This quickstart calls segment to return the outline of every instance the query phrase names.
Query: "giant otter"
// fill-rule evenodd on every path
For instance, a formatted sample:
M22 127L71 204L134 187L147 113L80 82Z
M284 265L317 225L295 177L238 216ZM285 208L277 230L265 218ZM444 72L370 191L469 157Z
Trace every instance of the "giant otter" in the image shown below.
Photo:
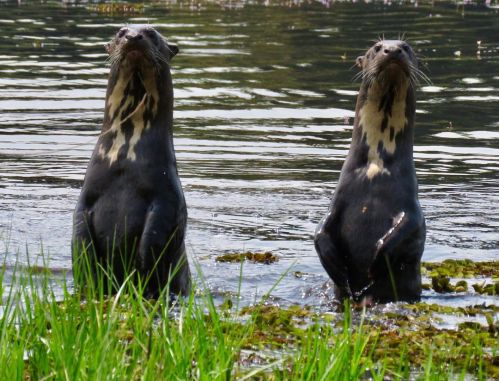
M418 199L418 188L413 158L413 146L415 103L415 88L419 77L424 76L418 69L418 62L414 52L407 42L398 40L380 40L361 57L357 58L357 64L361 69L362 82L357 100L354 125L350 149L342 168L340 177L328 212L316 229L315 246L322 264L335 285L335 296L340 299L350 298L357 301L386 303L392 301L419 301L421 293L420 261L423 253L426 233L425 221Z
M110 68L102 130L90 160L74 215L73 240L73 266L77 282L84 283L89 280L81 276L85 267L89 268L93 278L100 268L111 282L104 282L105 292L113 292L129 277L143 285L144 296L156 298L168 283L170 292L185 294L190 287L190 274L185 252L184 238L187 215L183 192L177 170L172 131L173 119L173 88L169 62L178 52L177 46L168 42L151 26L129 26L121 28L106 48L109 54Z

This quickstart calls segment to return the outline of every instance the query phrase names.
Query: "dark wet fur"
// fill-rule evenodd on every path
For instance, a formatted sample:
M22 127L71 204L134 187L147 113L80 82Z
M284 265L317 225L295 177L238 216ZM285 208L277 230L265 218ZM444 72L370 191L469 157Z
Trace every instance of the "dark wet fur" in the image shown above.
M376 44L384 44L386 40L380 40L357 62L363 67L358 76L363 79L357 101L355 122L351 146L330 206L329 212L318 227L315 238L315 246L322 264L335 284L335 294L339 299L350 298L356 301L378 302L403 301L413 302L420 299L421 289L420 261L423 253L426 233L425 222L418 200L418 188L413 159L413 144L415 105L415 89L419 78L426 79L417 68L417 60L410 46L396 57L397 65L388 72L384 71L391 59L376 53ZM378 111L384 114L379 128L382 132L389 128L389 140L397 143L393 153L388 152L380 139L377 152L389 174L381 173L370 179L364 174L369 165L368 157L369 151L360 121L359 111L366 104L369 90L375 84L380 88ZM394 99L398 96L405 96L405 115L407 122L403 130L396 135L392 127L388 125L388 118L393 115ZM406 94L400 94L403 88L399 83L404 74L409 84ZM391 41L386 43L402 47L408 44L403 41Z
M127 27L128 33L143 33L143 39L131 46L125 34L116 36L108 46L110 70L106 100L106 110L101 134L89 163L78 203L74 214L73 245L73 261L75 273L82 272L78 266L88 263L94 275L102 267L116 283L114 287L104 289L105 293L114 293L130 274L133 281L148 281L144 294L148 297L157 297L169 282L170 292L186 294L190 286L190 275L185 253L184 237L186 228L187 214L182 187L178 176L172 135L173 119L173 93L169 62L177 51L176 46L168 44L160 34L147 27ZM131 75L122 99L113 115L109 115L108 99L117 83L120 70L130 70ZM150 128L143 130L134 150L137 159L131 161L127 156L134 130L131 118L138 109L142 112L144 126L150 123ZM99 151L109 153L118 130L110 128L122 111L119 127L125 137L125 143L118 152L116 161L112 162L106 157L102 157ZM156 116L152 113L153 95L148 93L144 78L152 72L158 95L158 104ZM132 48L141 50L143 56L135 62L127 62L127 54ZM126 107L125 102L128 95L134 95L134 100ZM79 279L80 286L85 286L85 279ZM152 32L156 33L156 39L152 39Z

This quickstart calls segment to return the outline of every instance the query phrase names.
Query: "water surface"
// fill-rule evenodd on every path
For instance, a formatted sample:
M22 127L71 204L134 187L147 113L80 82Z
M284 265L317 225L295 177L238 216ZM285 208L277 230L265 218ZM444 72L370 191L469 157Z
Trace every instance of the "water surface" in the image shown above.
M50 258L49 266L55 269L71 269L70 239L73 212L88 161L102 124L108 70L104 45L124 23L152 23L170 40L179 44L180 53L172 62L175 91L175 142L179 169L189 209L188 250L192 267L197 262L211 290L223 294L238 288L239 264L215 263L216 255L233 251L271 251L281 259L273 265L244 264L243 272L243 300L249 303L270 288L286 270L290 270L272 294L281 303L325 304L329 299L328 279L318 260L312 242L314 228L326 211L350 142L358 83L351 81L355 74L354 61L380 35L393 38L404 32L421 59L432 84L424 84L418 92L415 158L420 187L420 199L427 221L427 244L423 259L470 258L474 260L499 260L499 14L492 8L473 4L464 6L444 1L432 5L411 2L362 4L345 2L286 6L285 2L271 6L236 3L231 6L209 5L194 8L181 4L148 6L141 14L107 14L90 7L57 4L15 5L0 4L0 29L6 37L0 47L0 248L10 266L17 260L35 263L41 251ZM445 299L426 292L428 301Z

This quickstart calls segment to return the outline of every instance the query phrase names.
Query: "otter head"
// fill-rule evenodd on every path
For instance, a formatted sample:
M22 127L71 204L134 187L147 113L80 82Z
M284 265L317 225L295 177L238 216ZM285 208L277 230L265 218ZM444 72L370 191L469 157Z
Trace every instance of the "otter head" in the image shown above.
M132 70L145 70L153 68L157 71L165 65L168 65L170 61L178 52L178 47L174 44L168 43L152 26L146 25L129 25L120 29L114 38L106 45L106 49L110 56L111 68L128 68Z
M170 61L178 52L177 46L166 41L155 29L148 25L130 25L120 29L112 41L106 45L111 66L106 95L106 107L103 125L102 141L98 149L99 154L102 159L109 159L110 166L116 161L124 159L135 160L137 154L135 148L145 131L155 128L171 133L173 101L173 88L170 70Z
M418 62L415 53L407 42L399 40L383 40L379 41L368 50L365 55L357 58L356 63L361 70L361 76L364 84L370 86L375 83L382 88L389 86L400 87L408 83L414 85L417 83L417 76L421 73L418 69Z

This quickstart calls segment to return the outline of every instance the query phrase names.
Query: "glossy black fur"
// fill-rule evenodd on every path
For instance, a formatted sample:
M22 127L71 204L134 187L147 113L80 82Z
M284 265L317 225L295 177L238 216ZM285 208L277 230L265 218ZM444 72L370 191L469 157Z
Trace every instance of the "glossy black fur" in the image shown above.
M173 118L173 88L169 65L170 60L178 51L175 45L168 44L158 32L147 26L131 26L121 29L108 46L112 58L106 98L106 107L102 130L88 166L80 196L74 215L73 244L73 265L89 263L94 273L100 265L107 271L111 270L117 286L121 285L127 276L135 269L134 279L149 280L145 292L147 297L157 297L170 279L170 272L177 271L169 286L171 292L186 294L190 285L190 275L185 253L184 236L186 228L187 212L182 188L177 170L172 132ZM120 72L126 69L130 79L125 92L126 96L134 95L134 102L125 107L125 97L116 111L110 116L108 100L118 80ZM128 157L134 126L130 117L139 107L143 107L143 122L150 127L143 130L133 150L136 156L133 160ZM124 134L126 143L120 148L113 162L102 154L109 152L118 133L110 128L119 116L120 109L123 113L121 128ZM156 115L152 111L153 99L148 96L143 80L148 72L152 77L159 96ZM140 51L143 57L131 61L127 53L133 49ZM116 293L116 287L104 291ZM82 270L74 268L75 272Z
M393 111L395 93L400 90L398 81L408 77L410 71L417 67L417 61L411 48L404 41L380 41L357 61L363 70L363 80L357 100L355 120L351 146L345 162L327 215L318 226L315 238L315 246L322 264L335 284L335 294L340 299L351 298L357 301L365 300L369 302L416 301L420 299L421 289L420 261L423 253L426 231L424 218L418 199L418 188L413 159L413 141L415 106L415 96L414 81L410 81L405 96L405 116L407 120L403 131L396 135L387 122ZM381 140L376 148L387 172L370 178L366 176L369 150L360 121L360 111L367 100L369 88L374 85L379 86L378 110L383 113L382 122L375 127L383 131L389 127L389 141L395 140L396 146L394 153L387 152ZM400 62L391 72L384 71L389 60Z

